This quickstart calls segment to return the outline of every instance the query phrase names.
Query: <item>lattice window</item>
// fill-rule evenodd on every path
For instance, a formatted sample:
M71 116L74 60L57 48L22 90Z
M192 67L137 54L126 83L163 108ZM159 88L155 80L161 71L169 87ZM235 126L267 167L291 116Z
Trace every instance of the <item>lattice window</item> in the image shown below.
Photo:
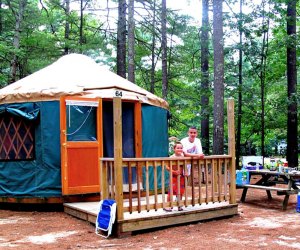
M0 160L27 160L34 159L34 125L32 121L28 121L21 118L5 115L7 116L0 116Z

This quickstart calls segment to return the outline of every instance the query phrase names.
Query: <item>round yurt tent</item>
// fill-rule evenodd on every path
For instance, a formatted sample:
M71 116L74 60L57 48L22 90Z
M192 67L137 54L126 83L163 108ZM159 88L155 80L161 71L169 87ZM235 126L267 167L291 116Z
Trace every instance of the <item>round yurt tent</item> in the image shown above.
M75 54L70 54L63 57L45 68L3 88L0 92L0 202L19 202L31 200L35 202L45 201L50 202L63 202L63 198L72 195L79 195L99 193L99 157L113 157L113 97L118 96L122 99L122 131L123 157L163 157L168 155L168 104L162 99L100 66L87 56ZM126 172L123 178L126 184Z

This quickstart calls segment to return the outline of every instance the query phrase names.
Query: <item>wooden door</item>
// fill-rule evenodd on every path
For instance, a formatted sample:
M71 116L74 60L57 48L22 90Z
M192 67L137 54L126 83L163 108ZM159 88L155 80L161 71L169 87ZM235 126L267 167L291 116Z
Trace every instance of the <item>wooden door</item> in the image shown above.
M62 195L69 195L78 194L99 193L100 191L100 182L99 159L102 155L102 103L101 99L92 99L77 97L63 97L60 101L60 120L61 142L61 159L62 181Z

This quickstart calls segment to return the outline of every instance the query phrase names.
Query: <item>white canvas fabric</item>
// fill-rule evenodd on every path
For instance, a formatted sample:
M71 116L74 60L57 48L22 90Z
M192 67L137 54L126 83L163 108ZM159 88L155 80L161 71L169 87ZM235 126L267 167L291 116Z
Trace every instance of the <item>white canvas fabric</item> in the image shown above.
M116 91L122 91L122 99L135 100L165 108L169 108L166 101L110 71L103 66L100 66L87 56L79 54L71 54L62 57L52 64L18 81L0 89L0 104L5 103L25 102L32 101L57 100L62 96L81 96L93 98L98 97L112 98L116 95Z

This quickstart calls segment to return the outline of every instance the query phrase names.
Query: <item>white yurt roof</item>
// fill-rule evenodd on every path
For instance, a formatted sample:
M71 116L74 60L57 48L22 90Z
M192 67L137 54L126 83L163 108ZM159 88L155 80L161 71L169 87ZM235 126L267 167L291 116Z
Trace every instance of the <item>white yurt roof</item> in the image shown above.
M117 90L122 90L122 99L131 100L136 100L165 108L169 107L166 101L110 71L104 67L99 65L87 56L79 54L71 54L62 57L52 64L18 81L0 89L0 104L4 103L27 102L50 100L57 100L62 96L81 96L93 98L97 97L104 98L113 98Z

